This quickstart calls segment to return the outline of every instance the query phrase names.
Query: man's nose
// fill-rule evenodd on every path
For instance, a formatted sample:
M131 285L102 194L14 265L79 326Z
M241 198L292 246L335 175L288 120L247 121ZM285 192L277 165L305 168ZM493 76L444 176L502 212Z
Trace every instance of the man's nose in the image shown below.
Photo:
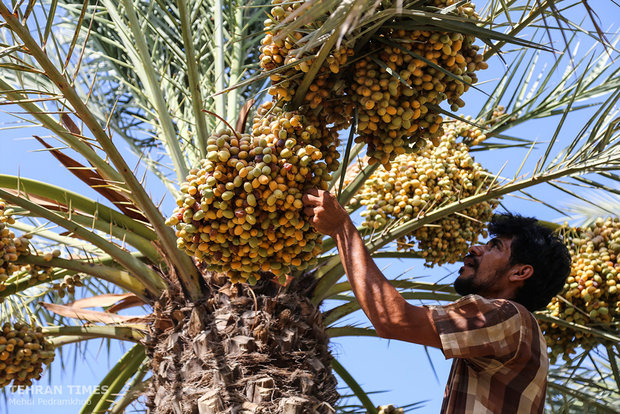
M472 245L468 250L469 253L473 255L478 256L482 254L483 252L484 246L480 245Z

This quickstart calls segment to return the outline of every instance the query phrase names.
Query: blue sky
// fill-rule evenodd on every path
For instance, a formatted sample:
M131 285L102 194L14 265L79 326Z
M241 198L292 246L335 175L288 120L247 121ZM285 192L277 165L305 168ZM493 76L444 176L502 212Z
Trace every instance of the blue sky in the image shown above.
M444 388L450 366L439 350L430 349L427 354L421 346L402 342L363 337L359 338L337 338L330 347L341 363L360 383L366 391L386 391L370 396L375 405L392 403L400 405L426 400L425 406L418 412L429 413L439 412ZM117 343L108 349L106 343L99 340L90 340L85 359L68 349L64 359L66 366L62 368L58 357L51 370L39 383L43 388L35 389L33 395L9 394L9 406L0 398L0 408L4 407L10 413L44 412L48 414L78 412L82 402L86 399L84 392L93 389L124 352ZM41 147L31 138L32 134L46 134L30 128L4 130L0 138L0 173L39 179L69 188L96 199L101 198L59 166L56 160L47 153L38 151ZM429 281L440 280L453 281L460 264L429 270L421 261L405 260L380 260L379 265L386 274L394 277L405 272L407 277L420 276ZM498 172L507 161L504 175L517 170L527 149L476 154L476 159L491 171ZM546 220L558 219L559 213L533 203L527 203L517 198L508 197L503 200L505 206L524 215L533 215ZM510 132L515 135L542 141L549 140L557 120L537 121ZM505 70L504 64L496 57L490 63L490 69L479 74L483 89L490 90ZM568 140L589 116L586 112L571 116L564 130ZM471 90L464 98L468 102L462 113L475 114L484 94ZM154 177L148 176L147 187L156 201L166 194ZM549 192L548 188L533 191L544 199L557 203L564 195ZM165 214L170 214L175 203L168 194L161 206ZM348 319L350 323L368 324L366 318L359 311ZM534 155L526 165L524 171L533 166L538 156ZM13 122L12 118L0 114L0 122ZM133 165L138 161L134 155L128 155L129 165ZM542 58L550 66L554 58L548 54ZM612 16L618 9L614 6L608 6ZM600 8L598 13L605 18L605 8ZM129 152L119 138L119 145Z

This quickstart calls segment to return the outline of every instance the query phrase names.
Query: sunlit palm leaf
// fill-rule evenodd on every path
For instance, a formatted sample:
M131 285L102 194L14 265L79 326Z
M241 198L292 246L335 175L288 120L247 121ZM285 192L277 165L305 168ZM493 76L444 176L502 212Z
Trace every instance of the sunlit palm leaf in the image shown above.
M608 354L600 353L597 349L587 354L577 355L573 360L560 364L551 367L549 375L549 394L547 404L551 412L568 413L588 412L589 408L597 412L609 413L616 412L620 409L620 388L611 369L610 362L610 357L617 362L618 354L617 349Z
M145 350L143 345L137 344L125 354L100 383L101 388L94 392L85 403L80 413L105 412L110 408L124 386L139 370L146 357ZM104 390L103 392L98 390Z
M234 123L244 102L258 93L261 85L252 85L231 93L226 97L211 97L220 89L245 79L257 58L257 48L265 12L259 7L242 9L231 2L205 2L188 4L181 0L175 4L151 4L140 2L133 4L137 16L146 26L142 35L150 56L138 56L138 62L147 61L161 79L148 80L137 67L123 64L135 55L132 38L126 28L107 13L101 13L92 26L92 42L85 45L103 66L89 65L88 70L108 70L108 88L93 91L92 99L96 107L115 108L110 120L114 130L126 131L126 139L133 141L142 150L159 146L158 130L163 109L156 110L154 96L164 96L167 113L171 114L175 136L181 139L181 148L193 166L204 152L206 137L217 124L217 120L206 116L201 110L206 109L218 113ZM81 3L66 1L63 5L73 17L80 12ZM223 9L221 25L212 24L211 12ZM148 82L152 91L149 95L144 92ZM67 25L73 26L73 20L67 20Z
M571 225L584 227L592 225L598 218L612 216L616 216L620 205L620 196L613 191L613 184L610 184L612 187L608 193L604 193L591 191L581 195L583 199L564 204L563 209L569 213L570 217L569 221ZM603 183L597 183L598 186L603 186Z

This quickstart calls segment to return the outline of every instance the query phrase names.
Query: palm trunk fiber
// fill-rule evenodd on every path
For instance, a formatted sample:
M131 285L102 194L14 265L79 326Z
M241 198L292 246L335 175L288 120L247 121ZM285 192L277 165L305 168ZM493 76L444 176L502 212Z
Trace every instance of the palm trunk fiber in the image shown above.
M291 414L314 413L334 413L333 407L337 400L336 381L330 367L331 356L328 350L328 341L319 310L303 295L288 291L270 281L262 281L254 288L242 285L231 285L228 281L214 277L207 277L211 292L205 300L199 303L188 303L179 292L167 291L153 309L157 322L152 325L145 341L151 361L153 376L147 394L147 407L151 413L198 414L233 413L278 413Z

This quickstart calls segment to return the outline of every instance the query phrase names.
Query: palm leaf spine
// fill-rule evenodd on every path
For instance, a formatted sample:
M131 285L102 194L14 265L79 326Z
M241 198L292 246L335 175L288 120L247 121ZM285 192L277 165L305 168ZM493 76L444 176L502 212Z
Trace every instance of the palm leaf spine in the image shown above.
M149 267L135 258L130 253L123 250L99 236L73 222L58 215L49 210L23 198L18 197L4 190L0 190L0 197L13 204L19 205L35 214L52 222L72 232L78 236L90 242L104 251L117 259L119 263L127 268L136 279L140 281L151 294L158 297L161 292L167 288L166 282L156 273Z
M0 188L10 189L30 195L46 198L55 201L62 206L69 206L73 209L90 215L95 216L109 224L117 225L135 233L146 240L151 241L157 240L157 234L143 223L137 221L119 212L80 194L68 190L64 188L32 179L22 177L0 174Z
M195 125L195 146L197 147L202 158L206 158L206 149L207 145L208 131L204 116L202 112L203 106L203 99L200 86L201 84L198 70L196 57L187 7L186 0L177 0L178 7L186 60L188 80L191 97Z
M148 303L150 302L145 285L137 280L124 270L100 264L96 264L91 261L71 260L59 258L55 258L48 260L41 256L31 255L19 257L16 264L29 264L46 267L55 267L82 273L103 279L137 295L141 299ZM0 297L5 297L11 294L22 290L31 286L30 282L26 280L20 280L16 283L7 285L5 291L0 292Z
M135 328L127 326L61 326L57 327L51 326L47 326L42 328L43 333L47 336L55 336L50 341L58 346L96 338L107 338L116 339L133 342L138 342L143 339L144 335Z
M163 141L168 151L176 172L178 181L182 182L188 174L188 167L178 142L177 135L160 87L160 82L153 66L149 50L132 1L130 0L121 0L128 19L128 25L133 37L137 54L135 63L141 65L144 75L142 79L152 99L152 104L158 116L158 120L163 134ZM117 11L109 0L104 0L107 10L115 10L111 14L117 25L120 25L122 21L118 15Z
M124 377L125 372L132 369L137 370L139 365L145 357L145 353L144 346L136 344L127 352L102 380L98 389L108 389L120 379ZM93 392L83 406L79 414L87 414L95 412L94 408L99 406L100 403L104 396L104 394L99 392ZM138 360L138 365L134 367L134 366Z
M11 87L4 79L0 78L0 93L6 96L8 100L15 102L35 119L44 127L54 133L66 144L86 158L109 182L120 184L123 180L119 173L104 160L96 154L92 148L79 137L72 134L64 128L43 109L33 103L16 90Z

